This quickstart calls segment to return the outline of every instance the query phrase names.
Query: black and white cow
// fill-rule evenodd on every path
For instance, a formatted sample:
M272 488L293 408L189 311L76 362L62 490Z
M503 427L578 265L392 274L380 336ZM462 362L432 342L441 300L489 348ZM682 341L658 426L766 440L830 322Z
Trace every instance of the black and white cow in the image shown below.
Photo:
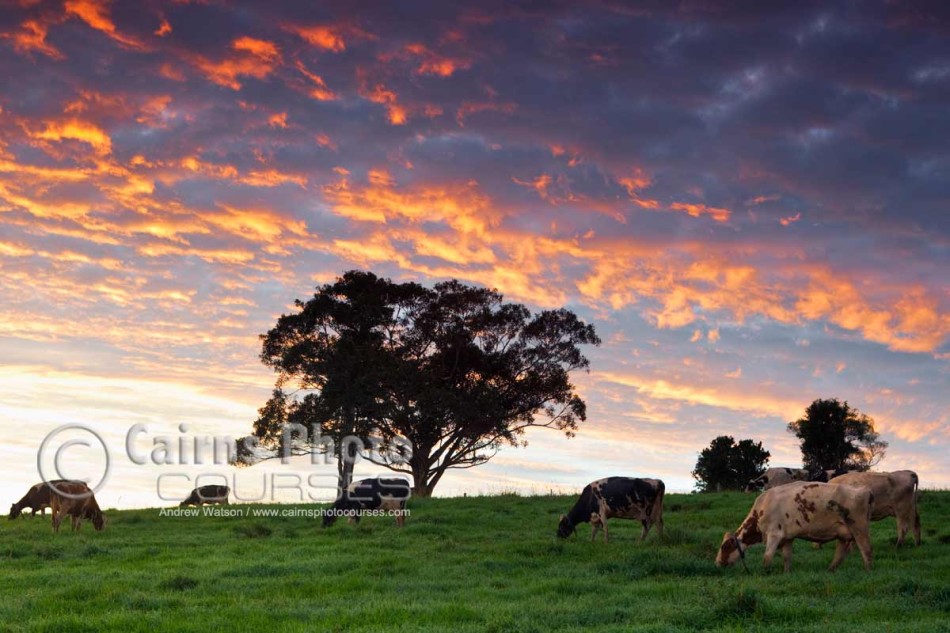
M591 541L595 538L598 530L603 529L605 543L608 539L607 519L615 517L641 521L643 528L639 541L645 540L651 526L656 523L659 535L663 534L663 500L665 492L665 484L660 480L623 477L616 476L593 481L583 489L580 497L568 514L561 516L557 531L557 537L566 538L575 532L578 524L588 522L592 525Z
M796 481L809 481L809 472L805 469L782 467L773 467L766 470L762 475L748 482L745 488L746 492L757 491L764 491Z
M214 505L217 504L227 505L230 491L229 487L224 485L205 485L194 489L187 498L180 503L180 507L191 506L200 506L206 504Z
M353 482L338 498L323 518L323 527L330 527L339 516L346 516L352 523L358 523L364 512L373 510L396 511L396 522L399 527L404 526L406 503L411 494L410 482L402 478L384 478L380 477Z

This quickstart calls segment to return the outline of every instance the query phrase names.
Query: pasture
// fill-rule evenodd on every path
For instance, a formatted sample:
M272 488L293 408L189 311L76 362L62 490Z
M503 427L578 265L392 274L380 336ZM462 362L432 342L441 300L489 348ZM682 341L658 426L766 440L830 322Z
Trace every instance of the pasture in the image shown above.
M736 529L752 505L752 494L666 495L666 535L659 539L654 530L645 543L635 543L640 524L611 519L611 543L590 542L586 523L567 541L554 538L559 514L567 511L576 498L502 496L412 500L405 529L397 529L392 518L367 518L357 527L342 521L324 531L316 518L161 517L158 510L107 511L107 530L97 534L87 522L79 533L52 534L48 520L24 518L0 523L0 631L154 631L158 630L365 631L656 631L950 631L950 492L925 491L920 503L924 544L894 549L895 525L893 518L872 524L875 570L866 574L855 551L835 574L826 572L834 545L818 550L796 541L792 572L783 575L779 556L769 572L761 568L762 545L749 549L749 575L740 567L718 569L712 562L724 531Z

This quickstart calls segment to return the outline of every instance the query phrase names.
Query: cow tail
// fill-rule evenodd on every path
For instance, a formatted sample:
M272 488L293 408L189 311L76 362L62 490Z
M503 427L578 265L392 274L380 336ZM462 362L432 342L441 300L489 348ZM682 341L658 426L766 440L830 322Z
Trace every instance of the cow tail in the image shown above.
M665 484L661 481L659 481L657 487L657 493L651 516L651 522L657 524L657 528L660 535L663 533L663 505L665 493Z
M920 519L918 511L919 480L919 479L915 471L913 474L913 501L912 505L914 516L914 528L919 534L920 526Z

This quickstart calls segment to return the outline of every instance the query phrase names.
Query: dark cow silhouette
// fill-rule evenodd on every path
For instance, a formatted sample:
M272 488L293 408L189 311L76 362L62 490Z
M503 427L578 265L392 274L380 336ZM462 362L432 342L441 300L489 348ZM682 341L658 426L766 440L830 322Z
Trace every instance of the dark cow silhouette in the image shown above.
M405 520L404 512L408 500L411 494L410 482L402 478L380 478L360 480L351 484L338 498L323 518L323 527L330 527L339 516L347 516L350 522L358 523L363 512L372 510L399 511L396 515L396 522L399 527L404 526Z
M590 522L592 526L591 541L595 538L598 530L603 529L605 543L608 539L607 519L612 517L632 519L641 521L643 528L639 541L645 540L651 526L655 523L660 536L663 531L663 501L665 493L665 484L660 480L623 477L610 477L589 483L583 490L580 497L568 514L561 516L557 531L557 537L565 538L574 533L579 523Z
M59 479L46 482L41 482L33 485L19 501L11 505L10 513L8 518L12 520L20 516L25 509L30 508L32 517L39 511L45 517L45 509L51 506L50 491L50 484L54 485L71 482L76 483L84 483L76 481Z
M192 505L198 506L206 504L217 504L228 505L229 486L219 485L206 485L194 489L187 498L180 503L180 507Z
M62 520L67 515L71 517L72 529L77 532L80 528L82 519L90 519L97 531L103 530L105 525L105 518L96 500L93 492L83 482L67 481L50 485L53 532L58 533Z

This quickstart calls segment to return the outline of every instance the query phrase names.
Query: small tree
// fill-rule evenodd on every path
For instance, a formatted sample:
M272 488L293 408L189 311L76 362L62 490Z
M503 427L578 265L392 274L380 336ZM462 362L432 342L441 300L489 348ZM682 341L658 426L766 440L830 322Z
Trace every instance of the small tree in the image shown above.
M804 417L788 424L788 431L799 438L804 466L811 471L840 469L867 470L879 463L884 457L889 443L881 440L875 429L873 420L850 406L835 399L816 399L806 409Z
M740 490L751 480L759 476L764 472L771 454L763 448L761 442L756 443L749 438L736 443L732 436L720 436L711 441L710 446L701 451L692 475L697 481L697 489L702 492L729 490Z

